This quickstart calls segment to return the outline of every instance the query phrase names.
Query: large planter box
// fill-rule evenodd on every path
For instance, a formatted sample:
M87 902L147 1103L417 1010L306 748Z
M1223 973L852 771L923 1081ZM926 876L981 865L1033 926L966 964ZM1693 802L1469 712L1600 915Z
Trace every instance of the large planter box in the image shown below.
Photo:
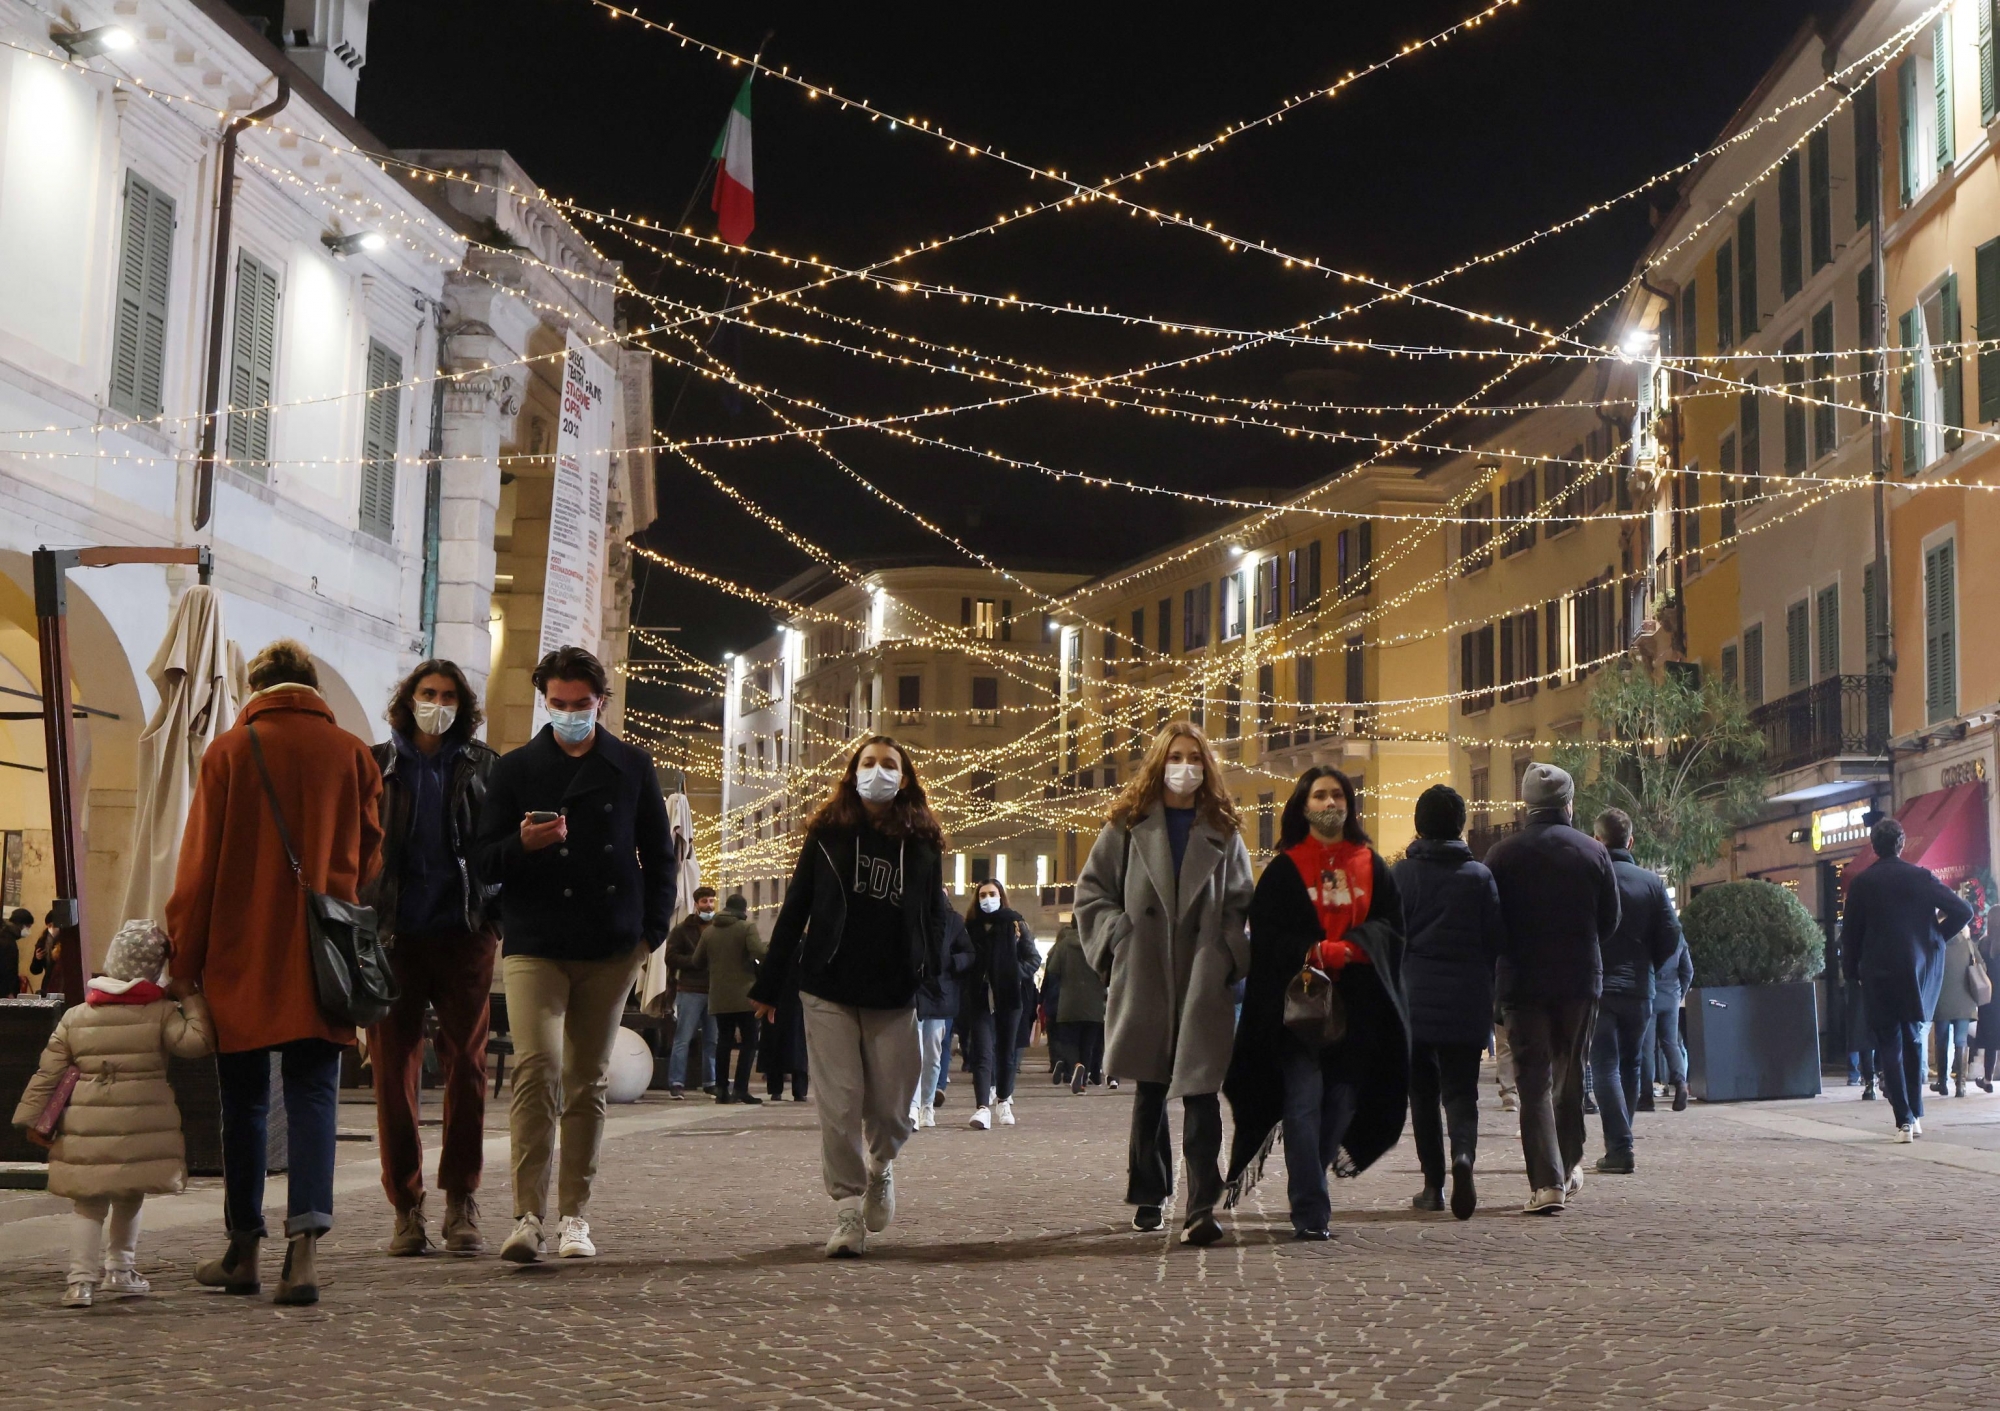
M1822 1092L1816 992L1812 981L1785 984L1691 989L1687 1001L1689 1079L1691 1091L1699 1100L1717 1102L1813 1097Z

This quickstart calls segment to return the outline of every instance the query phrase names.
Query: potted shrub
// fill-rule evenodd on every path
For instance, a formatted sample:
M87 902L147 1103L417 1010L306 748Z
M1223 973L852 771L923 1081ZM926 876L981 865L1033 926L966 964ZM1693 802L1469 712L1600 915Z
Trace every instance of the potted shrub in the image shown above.
M1693 964L1694 982L1687 999L1689 1077L1692 1094L1707 1102L1818 1096L1820 1089L1820 1061L1815 979L1824 968L1824 939L1820 928L1791 890L1768 882L1747 879L1704 888L1680 915Z

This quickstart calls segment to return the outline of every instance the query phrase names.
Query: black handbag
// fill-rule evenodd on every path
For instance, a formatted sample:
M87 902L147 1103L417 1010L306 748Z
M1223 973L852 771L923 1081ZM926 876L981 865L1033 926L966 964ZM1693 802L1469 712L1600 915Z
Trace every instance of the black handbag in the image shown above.
M380 938L376 911L370 906L347 902L311 889L306 882L269 773L254 723L246 727L261 780L286 856L305 901L308 940L318 1004L324 1016L334 1024L358 1028L372 1027L387 1016L400 993Z
M1341 1041L1345 1036L1347 1024L1344 1004L1335 981L1324 972L1308 964L1287 983L1283 999L1283 1022L1286 1028L1310 1048L1321 1049Z

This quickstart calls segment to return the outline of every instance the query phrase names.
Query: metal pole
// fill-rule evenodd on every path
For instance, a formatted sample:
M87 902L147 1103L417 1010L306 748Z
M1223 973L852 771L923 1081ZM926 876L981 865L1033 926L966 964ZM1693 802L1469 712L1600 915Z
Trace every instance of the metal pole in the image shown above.
M67 631L66 572L75 554L39 548L32 555L37 620L53 860L57 893L52 909L58 933L58 953L44 988L55 987L70 1005L81 1001L85 971L80 928L81 857L73 717L70 707L70 652Z

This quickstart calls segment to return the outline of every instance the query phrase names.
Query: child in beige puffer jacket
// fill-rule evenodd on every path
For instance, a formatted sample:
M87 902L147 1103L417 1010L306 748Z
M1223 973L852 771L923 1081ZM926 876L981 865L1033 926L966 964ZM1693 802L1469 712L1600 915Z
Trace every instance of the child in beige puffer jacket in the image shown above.
M167 1078L168 1055L192 1059L214 1051L214 1033L207 1006L198 994L176 1002L158 984L167 958L166 937L150 921L128 922L116 935L105 959L104 974L88 983L85 1003L72 1007L59 1022L13 1116L15 1126L34 1125L69 1065L81 1071L50 1149L48 1190L74 1201L71 1259L63 1307L89 1307L97 1290L118 1298L148 1294L151 1285L136 1272L136 1245L145 1195L178 1193L185 1187L185 1151L180 1114Z

